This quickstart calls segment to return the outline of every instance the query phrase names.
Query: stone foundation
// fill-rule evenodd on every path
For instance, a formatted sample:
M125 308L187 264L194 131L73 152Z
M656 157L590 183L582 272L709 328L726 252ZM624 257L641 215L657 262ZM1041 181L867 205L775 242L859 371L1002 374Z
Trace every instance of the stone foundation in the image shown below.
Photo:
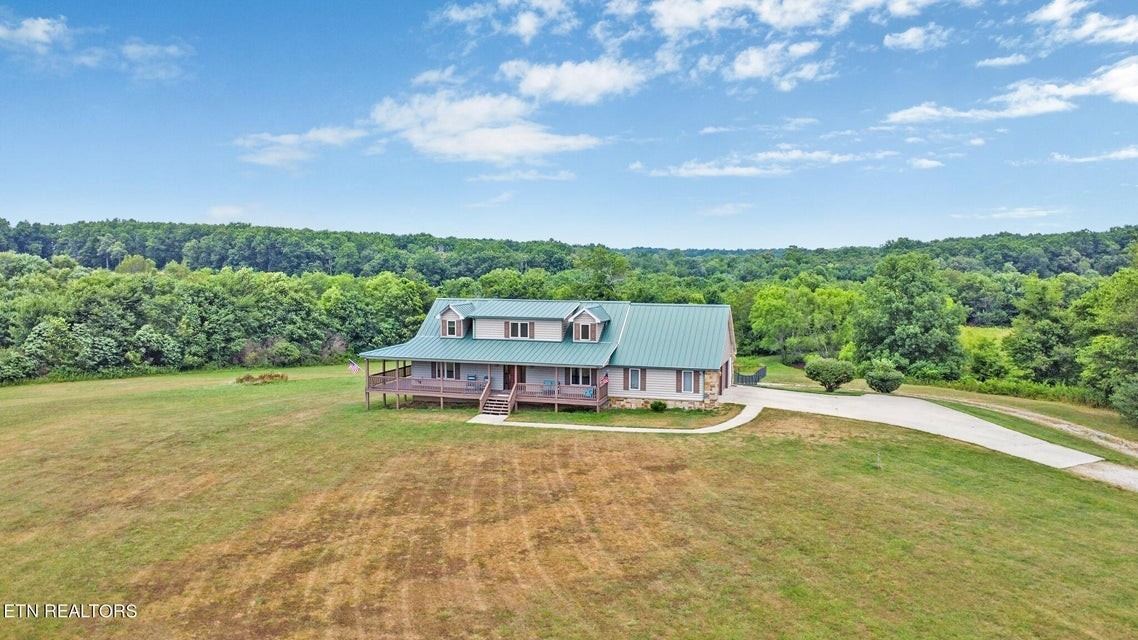
M651 403L657 400L652 398L620 398L610 396L610 406L614 408L623 409L649 409ZM658 399L665 403L668 408L679 408L687 410L691 410L695 409L704 410L715 408L716 403L712 401L667 399Z

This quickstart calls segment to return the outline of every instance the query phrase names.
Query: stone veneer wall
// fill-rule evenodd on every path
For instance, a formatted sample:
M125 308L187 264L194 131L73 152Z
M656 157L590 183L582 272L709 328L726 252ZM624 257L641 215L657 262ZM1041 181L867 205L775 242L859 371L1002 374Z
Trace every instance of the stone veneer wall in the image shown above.
M695 409L705 410L715 408L719 400L719 390L718 383L720 374L719 370L703 371L703 400L691 400L661 399L670 408ZM638 398L614 397L610 396L610 404L612 408L629 409L647 409L655 399L651 398Z

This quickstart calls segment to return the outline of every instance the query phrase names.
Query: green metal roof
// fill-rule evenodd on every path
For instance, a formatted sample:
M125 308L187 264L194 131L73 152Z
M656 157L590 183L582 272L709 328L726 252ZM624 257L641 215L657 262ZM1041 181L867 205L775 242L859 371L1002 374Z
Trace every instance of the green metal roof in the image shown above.
M545 320L563 320L567 318L579 307L580 303L575 301L531 300L477 299L469 302L473 305L473 311L464 316L474 318L491 318Z
M651 367L706 370L718 369L723 361L730 318L730 307L725 305L647 304L633 303L629 311L628 321L611 362L612 366L631 367Z
M584 311L588 312L601 322L609 322L611 318L601 305L593 303L595 304L587 304L580 309L575 316Z
M723 305L640 304L624 302L535 301L440 298L436 300L416 336L408 342L361 353L360 357L411 360L447 361L479 363L598 367L607 366L650 367L705 370L718 369L722 363L730 320L730 307ZM462 338L444 338L439 333L439 324L434 320L448 305L473 304L475 317L503 318L564 319L583 306L600 319L601 313L608 319L597 342L574 342L568 331L561 342L511 339L474 339L470 333ZM563 315L545 316L525 313L557 313L566 308L571 309Z
M471 313L474 309L474 304L470 302L460 302L456 303L450 303L449 306L460 315L464 318L471 317ZM443 309L445 309L448 305L444 305Z

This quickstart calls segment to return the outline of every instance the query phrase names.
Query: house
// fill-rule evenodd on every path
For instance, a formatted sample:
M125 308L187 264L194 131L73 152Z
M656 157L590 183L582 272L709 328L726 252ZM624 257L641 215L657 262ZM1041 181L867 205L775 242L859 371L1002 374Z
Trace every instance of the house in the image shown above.
M368 407L373 393L394 395L397 408L400 394L439 401L441 407L445 399L475 400L486 413L508 413L519 403L566 406L642 408L659 399L671 407L708 408L716 406L720 394L732 379L736 349L730 306L720 305L643 304L630 302L440 298L436 300L416 335L408 342L361 353L367 368L365 396ZM377 361L379 373L370 373Z

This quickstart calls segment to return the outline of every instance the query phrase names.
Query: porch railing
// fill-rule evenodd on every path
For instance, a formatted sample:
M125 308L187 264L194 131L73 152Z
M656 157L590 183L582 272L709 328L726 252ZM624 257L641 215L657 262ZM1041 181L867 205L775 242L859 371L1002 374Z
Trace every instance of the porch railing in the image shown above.
M454 380L423 378L418 377L396 378L392 376L374 375L369 377L369 390L392 393L399 393L413 395L434 395L457 396L480 398L489 385L487 380Z
M518 400L524 402L538 401L543 402L551 402L564 401L573 402L602 403L608 396L608 383L603 383L599 385L571 385L552 382L544 382L542 383L520 383L516 384Z

